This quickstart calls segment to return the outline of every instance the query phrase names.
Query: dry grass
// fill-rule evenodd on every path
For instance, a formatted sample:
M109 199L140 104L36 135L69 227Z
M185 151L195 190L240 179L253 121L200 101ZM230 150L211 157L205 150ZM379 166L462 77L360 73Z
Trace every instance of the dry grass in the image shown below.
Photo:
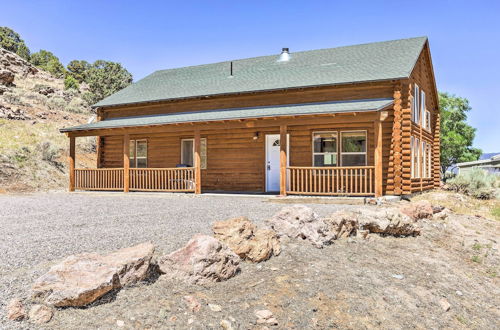
M431 203L440 205L448 208L458 214L478 216L490 219L500 220L500 200L498 199L484 200L478 199L458 193L439 190L441 191L432 191L421 194L413 198L413 200L420 200L425 199L431 201Z

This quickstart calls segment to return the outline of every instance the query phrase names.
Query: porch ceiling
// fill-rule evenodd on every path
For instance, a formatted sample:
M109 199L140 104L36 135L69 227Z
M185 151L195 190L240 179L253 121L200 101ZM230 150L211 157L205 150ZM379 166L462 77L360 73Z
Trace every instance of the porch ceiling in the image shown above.
M385 108L389 106L393 103L393 99L389 98L381 99L370 99L313 103L267 106L211 110L191 112L174 113L157 115L141 116L109 119L88 124L61 129L60 132L84 131L102 129L146 126L198 122L202 122L259 118L325 114L336 113L377 111Z

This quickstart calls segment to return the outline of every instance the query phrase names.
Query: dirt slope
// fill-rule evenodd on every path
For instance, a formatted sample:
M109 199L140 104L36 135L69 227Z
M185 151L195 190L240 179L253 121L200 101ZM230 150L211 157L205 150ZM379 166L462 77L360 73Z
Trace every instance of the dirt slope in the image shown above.
M56 189L61 189L67 185L66 164L65 158L67 147L67 139L57 130L62 127L84 123L93 115L88 106L81 97L82 90L75 90L65 91L63 79L58 79L32 65L17 55L0 48L0 192L26 191ZM81 139L78 149L79 154L87 154L80 158L81 166L93 164L94 139Z

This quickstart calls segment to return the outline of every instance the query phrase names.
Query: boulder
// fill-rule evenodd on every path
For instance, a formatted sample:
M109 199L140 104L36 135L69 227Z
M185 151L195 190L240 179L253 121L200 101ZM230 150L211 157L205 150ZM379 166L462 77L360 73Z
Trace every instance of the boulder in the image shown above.
M375 233L383 235L398 236L415 236L420 234L420 228L412 219L404 214L400 213L398 209L389 208L375 210L371 209L362 209L356 212L342 211L337 211L325 220L329 225L332 231L337 239L353 236L360 236L364 238L369 233Z
M31 322L38 324L48 323L52 318L54 313L53 311L54 310L49 307L42 305L37 304L32 306L29 313L29 318Z
M135 246L121 249L104 256L104 261L109 265L116 268L119 280L121 286L128 286L143 280L147 277L151 259L155 249L153 243L143 243Z
M217 282L229 279L238 273L240 269L239 265L240 259L230 248L218 240L210 236L201 234L196 234L184 247L160 258L158 262L160 270L166 278L174 279L184 281L191 284L206 284L212 282Z
M111 290L135 283L140 280L145 279L152 255L155 247L150 243L144 243L133 247L122 249L104 256L94 253L88 253L70 256L54 266L34 283L32 290L34 298L42 299L45 303L59 307L66 306L83 306L93 302Z
M330 228L326 222L318 217L318 216L311 208L301 205L292 205L294 206L285 207L273 216L271 219L267 220L267 224L281 237L299 238L308 240L316 247L321 248L325 245L330 244L335 237L330 230Z
M0 69L0 85L9 86L13 85L13 83L15 76L11 71L3 69Z
M260 262L268 259L273 255L278 255L281 250L278 237L274 231L266 229L260 229L246 217L241 217L222 221L218 221L214 223L212 228L215 238L223 242L241 258L253 262Z
M434 213L433 208L430 202L426 200L420 200L422 201L412 202L405 204L400 207L400 211L414 220L427 219L431 219Z
M9 320L16 321L20 321L25 320L27 316L25 308L23 303L21 299L17 298L12 298L9 302L6 308L7 310L7 317Z
M367 230L371 233L376 233L384 235L397 236L416 236L420 235L420 228L413 219L394 208L385 208L387 209L371 210L363 210L359 215L358 220L360 229Z

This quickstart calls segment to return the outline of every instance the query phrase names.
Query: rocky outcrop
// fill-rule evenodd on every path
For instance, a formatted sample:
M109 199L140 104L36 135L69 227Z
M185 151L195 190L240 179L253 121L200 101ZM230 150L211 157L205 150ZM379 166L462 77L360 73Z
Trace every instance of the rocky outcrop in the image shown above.
M16 54L6 50L0 47L0 70L5 70L15 74L20 75L24 77L30 74L36 74L40 71L36 67Z
M144 243L133 247L122 249L104 256L94 253L89 253L70 256L54 266L34 283L32 290L34 298L41 299L47 304L60 307L65 306L84 306L98 299L111 290L135 283L140 280L145 279L154 250L154 246L150 243Z
M400 211L414 220L427 219L431 219L434 213L432 204L426 200L420 200L422 201L412 202L405 204L400 207Z
M238 273L240 269L239 265L240 259L230 248L215 238L205 235L197 234L182 248L160 258L158 262L160 270L167 278L178 280L193 284L203 284L222 281L229 279Z
M281 237L298 238L304 239L309 241L315 246L320 248L331 243L334 238L327 223L322 219L310 208L302 205L295 205L286 207L274 215L271 219L267 220L267 224Z
M280 244L278 237L274 231L266 229L260 229L246 217L241 217L222 221L218 221L213 224L212 228L215 238L223 242L241 258L253 262L260 262L268 259L273 255L278 255L281 250Z
M28 120L32 119L31 117L26 114L23 110L19 109L15 110L10 108L11 107L4 106L0 104L0 118L4 119L15 120Z
M6 308L7 312L7 318L12 321L20 321L24 320L27 316L25 308L23 303L21 299L17 298L12 298L14 299L10 300Z

